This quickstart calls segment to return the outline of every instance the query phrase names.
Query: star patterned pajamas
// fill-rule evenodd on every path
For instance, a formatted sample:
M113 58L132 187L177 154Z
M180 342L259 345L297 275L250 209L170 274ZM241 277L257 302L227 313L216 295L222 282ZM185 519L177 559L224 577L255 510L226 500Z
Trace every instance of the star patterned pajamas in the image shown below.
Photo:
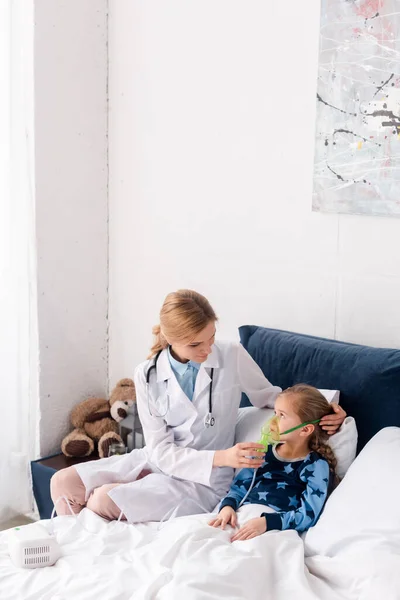
M267 523L267 531L277 529L277 530L294 529L301 532L306 530L317 522L333 484L333 475L329 468L328 462L316 452L310 452L305 458L292 460L284 459L277 454L275 446L270 446L267 453L265 462L257 471L253 488L243 504L264 504L273 509L276 513L262 513ZM254 473L254 469L242 469L236 476L226 497L221 502L219 510L228 505L237 510L250 487Z

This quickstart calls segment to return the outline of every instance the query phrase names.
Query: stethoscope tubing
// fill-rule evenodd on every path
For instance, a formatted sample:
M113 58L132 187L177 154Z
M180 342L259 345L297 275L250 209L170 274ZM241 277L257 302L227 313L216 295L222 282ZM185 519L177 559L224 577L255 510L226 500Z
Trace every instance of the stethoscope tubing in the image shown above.
M152 371L157 372L157 363L160 355L163 350L160 350L156 355L153 362L147 370L146 375L147 400L149 413L153 417L150 406L150 378ZM210 375L209 402L209 412L205 420L205 425L207 428L215 425L215 418L212 413L212 394L213 382L214 368L211 368ZM170 400L169 395L167 389L167 407L166 411L163 415L159 414L156 416L163 418L166 416L170 408ZM167 381L165 381L165 382L167 386Z

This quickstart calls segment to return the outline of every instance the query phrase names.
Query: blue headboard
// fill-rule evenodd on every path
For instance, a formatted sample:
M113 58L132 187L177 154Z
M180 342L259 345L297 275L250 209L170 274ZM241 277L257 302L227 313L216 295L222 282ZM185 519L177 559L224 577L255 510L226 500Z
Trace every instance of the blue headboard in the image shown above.
M271 383L284 389L297 383L305 383L321 388L340 390L340 403L347 413L355 418L359 434L358 453L372 436L381 429L388 426L400 426L400 350L374 348L268 328L247 325L239 328L241 342L260 367ZM248 400L244 395L241 406L249 406Z

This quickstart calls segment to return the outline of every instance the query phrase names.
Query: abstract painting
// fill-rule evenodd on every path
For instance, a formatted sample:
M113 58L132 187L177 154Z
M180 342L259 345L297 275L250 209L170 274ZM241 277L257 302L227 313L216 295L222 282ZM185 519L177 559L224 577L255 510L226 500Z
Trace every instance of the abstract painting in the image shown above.
M389 216L400 216L400 0L322 0L318 83L313 205L314 211Z

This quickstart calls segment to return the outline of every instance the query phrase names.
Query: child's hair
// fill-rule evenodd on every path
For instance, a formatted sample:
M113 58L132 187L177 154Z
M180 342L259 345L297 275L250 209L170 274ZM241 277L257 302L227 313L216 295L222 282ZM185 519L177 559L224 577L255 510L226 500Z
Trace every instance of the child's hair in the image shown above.
M207 299L200 294L192 290L182 289L167 295L160 312L160 324L153 327L153 334L155 338L149 358L155 355L161 350L168 346L168 342L162 334L161 329L167 336L167 337L176 341L183 341L192 339L212 321L217 321L217 317L213 309Z
M281 395L295 395L294 402L294 409L299 418L302 423L313 421L321 418L326 415L334 412L330 404L318 389L312 386L305 384L297 384L283 391ZM328 439L328 435L317 422L314 426L314 432L310 435L309 442L309 448L322 456L328 462L330 470L335 474L335 470L337 465L337 460L330 446L326 443Z

